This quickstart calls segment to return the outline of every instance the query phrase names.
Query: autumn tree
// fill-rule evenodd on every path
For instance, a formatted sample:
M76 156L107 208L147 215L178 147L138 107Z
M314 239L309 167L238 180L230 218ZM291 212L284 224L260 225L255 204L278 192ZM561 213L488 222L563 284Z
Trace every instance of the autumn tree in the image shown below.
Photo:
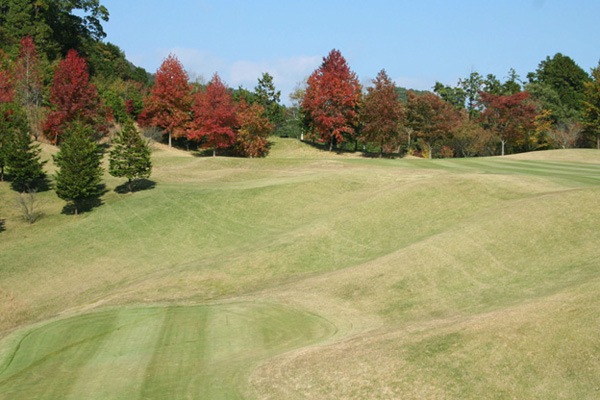
M424 143L427 147L428 153L428 157L432 159L433 148L434 144L445 137L449 137L452 131L459 123L460 114L449 104L433 93L427 93L423 95L418 95L409 90L408 95L408 101L406 107L406 117L408 125Z
M0 102L4 103L13 101L14 96L15 92L14 83L14 75L13 66L8 56L0 49Z
M133 192L133 182L135 179L146 178L150 177L152 166L150 158L151 154L147 144L141 137L134 125L132 121L128 121L120 132L116 136L113 141L114 146L109 155L109 174L116 177L123 177L128 179L127 185L129 192Z
M497 144L497 138L489 131L484 129L478 122L468 119L461 122L454 131L451 139L449 143L455 154L461 157L486 156L492 156L496 150Z
M190 122L187 134L188 139L203 143L207 147L213 149L213 156L216 156L216 148L230 148L235 142L238 119L236 112L236 108L231 95L228 91L226 86L222 81L216 72L205 90L196 93L192 107L192 121Z
M11 128L13 121L12 115L14 112L12 103L14 96L14 79L12 66L8 57L1 49L0 51L0 182L4 181L4 172L9 153L10 137Z
M90 83L86 60L74 50L70 50L67 54L66 58L59 63L55 70L53 83L50 89L50 101L52 108L44 125L44 134L55 143L59 142L61 136L70 125L76 122L90 127L95 136L101 136L107 132L107 112L99 98L96 86Z
M342 56L340 51L334 49L324 58L320 67L309 77L305 94L302 105L303 111L309 125L321 142L328 143L330 150L339 143L355 138L358 119L358 109L361 99L361 87L355 73L351 71L346 61Z
M379 145L380 149L380 157L384 150L385 146L388 150L399 145L402 128L403 110L402 103L399 101L395 85L388 76L383 68L372 82L374 86L368 88L361 111L361 118L364 125L361 134L363 140L369 143L375 143Z
M16 91L16 96L25 109L28 121L31 129L35 136L39 136L41 129L41 111L43 87L41 65L33 39L29 36L22 38L16 65L16 77L15 81Z
M58 197L72 204L74 208L74 212L76 216L82 204L88 199L99 195L99 185L101 181L102 171L101 163L102 157L102 151L98 144L90 139L92 135L91 127L75 122L65 132L63 142L58 153L53 158L58 169L55 175L56 191Z
M557 126L549 130L547 134L550 144L556 148L568 149L575 146L583 130L582 126L580 123L573 121L561 121Z
M536 110L535 104L531 101L527 101L530 97L529 92L521 92L511 95L495 95L483 92L480 92L480 104L484 107L484 111L480 114L480 120L484 127L491 130L500 139L501 145L501 155L505 156L505 147L507 143L513 142L535 128Z
M271 124L274 127L278 125L283 121L284 115L284 111L280 103L280 98L281 92L275 89L273 78L268 72L262 74L262 77L258 79L258 83L254 91L254 100L259 104L263 106L265 114Z
M192 101L191 86L188 82L188 76L182 65L174 54L170 54L162 63L155 75L155 83L149 96L147 97L144 108L138 119L142 126L156 126L165 130L168 135L169 148L172 146L172 137L177 138L186 134L186 128L189 121L189 114Z
M240 128L237 133L235 145L237 153L243 156L252 158L264 156L268 153L269 147L268 137L274 126L265 115L265 111L263 106L256 103L248 105L244 102L240 103L238 115Z

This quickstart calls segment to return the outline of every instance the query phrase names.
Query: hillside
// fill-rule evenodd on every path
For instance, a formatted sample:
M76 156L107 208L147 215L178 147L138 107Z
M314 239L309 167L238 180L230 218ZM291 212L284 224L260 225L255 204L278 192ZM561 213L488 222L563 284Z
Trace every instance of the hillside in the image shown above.
M357 155L328 153L291 139L277 139L267 159L197 157L156 145L153 154L154 172L144 190L124 195L113 190L123 182L107 175L102 204L76 217L60 213L64 204L52 191L38 193L44 217L30 227L20 219L7 184L0 184L0 216L7 220L0 238L0 399L33 398L105 398L408 399L599 398L600 362L597 355L600 308L600 272L598 268L600 231L600 152L589 150L560 150L500 158L426 160L416 159L369 159ZM44 147L46 158L53 147Z

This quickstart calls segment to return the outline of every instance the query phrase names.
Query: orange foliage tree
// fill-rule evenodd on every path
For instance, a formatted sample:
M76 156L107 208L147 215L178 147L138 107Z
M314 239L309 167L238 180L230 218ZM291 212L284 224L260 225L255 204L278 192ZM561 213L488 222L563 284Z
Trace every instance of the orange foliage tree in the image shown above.
M501 155L505 155L505 147L506 143L515 141L530 132L535 130L535 123L537 114L535 105L532 101L527 101L530 97L529 93L524 91L509 95L495 95L484 92L480 92L480 102L486 109L480 114L480 120L487 129L489 129L497 135L501 142Z
M404 116L403 107L398 97L395 84L389 78L385 70L381 70L378 74L376 79L372 81L374 86L368 88L360 114L363 125L361 136L364 141L371 143L377 143L380 147L380 156L384 151L384 147L390 149L399 145L402 128L401 124Z
M452 130L456 128L460 121L460 113L450 104L441 99L440 97L432 93L427 93L422 95L418 95L411 91L407 92L407 123L422 140L427 147L428 157L432 158L433 147L435 143L444 138L450 137Z
M222 81L216 72L205 90L197 92L194 98L194 102L192 108L193 117L189 125L187 132L188 139L204 143L205 146L213 149L213 156L216 156L216 148L229 148L235 143L236 133L236 129L238 125L238 118L235 105L233 99L226 86Z
M248 105L243 101L239 107L239 119L240 127L238 131L235 146L238 153L243 156L252 158L264 156L268 153L269 147L268 137L274 126L265 115L265 108L261 105L256 103Z
M143 111L138 118L138 122L143 126L157 126L167 131L169 147L172 147L172 137L176 138L181 136L185 136L187 127L190 120L189 114L191 109L192 97L191 85L188 82L188 76L180 62L174 55L170 54L162 63L155 75L155 83L151 91L150 95L146 98Z
M342 56L340 51L334 49L323 60L322 64L308 79L306 91L302 104L302 109L310 126L321 142L329 143L330 150L338 143L344 142L348 138L354 138L356 134L355 128L358 122L358 109L361 99L361 87L355 73L351 71L346 61Z
M75 121L92 128L94 134L101 136L107 131L107 123L108 113L102 104L97 92L96 86L89 83L89 74L86 60L74 50L70 50L65 59L60 61L55 70L53 83L50 89L50 96L51 110L44 125L44 133L53 143L57 143L67 127Z

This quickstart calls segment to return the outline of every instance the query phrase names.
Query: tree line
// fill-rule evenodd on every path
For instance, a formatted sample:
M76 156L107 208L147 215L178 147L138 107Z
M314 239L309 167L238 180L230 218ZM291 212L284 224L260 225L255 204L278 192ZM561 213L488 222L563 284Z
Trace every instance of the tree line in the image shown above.
M54 161L59 168L56 177L56 193L76 207L84 200L99 192L102 152L98 143L115 124L121 127L113 139L109 173L127 178L130 192L136 178L148 177L151 169L147 144L141 138L137 127L158 127L167 144L209 149L213 156L218 153L248 157L264 157L269 151L269 134L293 135L322 144L330 150L348 149L383 155L393 155L407 152L425 157L481 156L543 149L600 146L600 65L587 74L570 58L559 53L540 62L537 70L528 74L526 83L511 69L503 81L491 74L484 76L475 71L453 86L437 82L431 91L415 91L397 87L383 68L367 88L362 87L340 51L333 49L323 60L322 64L290 94L291 107L282 106L271 75L263 72L253 91L240 87L232 90L216 73L207 84L192 80L174 54L166 57L153 75L127 61L123 52L116 45L102 42L105 35L100 22L108 20L108 11L96 0L2 0L0 7L0 181L8 176L16 190L23 191L38 185L45 177L39 146L34 142L45 140L60 147ZM87 174L69 174L69 165L77 165L88 170Z
M153 126L161 128L168 138L168 143L171 147L173 139L182 139L188 147L191 142L197 146L211 149L214 157L218 150L226 150L230 154L246 157L260 157L267 154L269 146L268 137L282 118L282 109L279 104L280 92L275 90L272 76L265 72L260 79L254 93L242 88L231 91L216 72L208 84L190 83L188 75L178 58L171 53L162 63L155 75L154 83L145 99L143 108L137 119L142 127Z
M484 77L475 71L454 86L447 86L437 81L432 92L416 92L397 87L383 69L365 91L339 51L334 49L324 58L322 63L290 97L297 105L306 139L326 144L330 148L356 149L360 148L394 155L406 151L427 157L480 156L547 149L577 147L600 147L600 66L593 69L590 76L570 58L559 53L541 62L535 72L528 74L525 84L512 68L504 83L490 73Z

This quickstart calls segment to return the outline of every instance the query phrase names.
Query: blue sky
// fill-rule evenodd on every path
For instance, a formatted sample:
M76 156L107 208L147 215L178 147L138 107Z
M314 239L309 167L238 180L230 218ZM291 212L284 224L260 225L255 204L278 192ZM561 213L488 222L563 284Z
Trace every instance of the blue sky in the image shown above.
M216 71L230 87L243 86L252 90L263 71L273 75L276 86L282 93L282 101L288 103L288 94L297 83L314 71L331 49L339 49L363 84L368 84L383 67L398 86L417 89L430 89L438 81L452 86L475 70L483 75L492 73L502 80L511 67L524 79L528 72L534 71L542 60L559 52L570 57L586 71L598 65L600 58L600 35L598 31L600 0L482 0L478 1L424 0L317 1L253 0L169 0L100 0L110 12L110 21L104 24L108 40L124 50L128 59L154 73L168 53L176 54L192 78L201 77L207 82Z

